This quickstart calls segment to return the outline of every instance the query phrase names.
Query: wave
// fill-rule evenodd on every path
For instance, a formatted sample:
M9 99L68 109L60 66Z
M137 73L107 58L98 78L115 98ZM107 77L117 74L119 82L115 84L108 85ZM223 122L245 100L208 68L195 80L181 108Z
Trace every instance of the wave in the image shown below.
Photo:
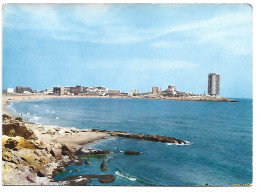
M16 114L17 112L15 108L13 107L13 103L11 103L7 105L7 107L12 113Z
M38 108L40 106L37 105L33 105Z
M181 143L183 144L173 143L167 143L165 144L170 146L172 145L176 145L180 146L178 145L183 146L192 144L188 141L184 141L187 143L185 144Z
M60 117L56 117L56 119L60 119Z
M116 171L115 174L120 177L127 179L131 181L136 181L137 180L136 177L128 175L128 174L118 171Z
M56 111L52 111L53 115L55 112Z

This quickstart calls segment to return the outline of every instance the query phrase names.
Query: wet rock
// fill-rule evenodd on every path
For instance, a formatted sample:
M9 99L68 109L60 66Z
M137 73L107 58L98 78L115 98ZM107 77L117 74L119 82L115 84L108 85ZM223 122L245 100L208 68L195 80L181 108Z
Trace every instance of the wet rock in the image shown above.
M179 139L177 139L172 137L168 137L156 135L147 134L149 135L139 134L135 134L119 131L109 131L105 130L91 129L92 132L100 132L110 134L112 136L116 136L120 137L136 139L143 140L153 141L156 142L171 143L186 144L186 142Z
M36 183L36 174L32 173L31 173L27 176L27 180L31 182L32 183Z
M108 154L111 152L107 150L93 149L83 149L78 153L82 155L86 155L101 154Z
M67 162L64 162L63 165L65 167L69 167L73 164L72 163L71 161Z
M47 172L45 168L39 168L38 173L37 171L37 176L41 177L45 177L47 174Z
M59 167L58 170L58 172L65 172L67 170L63 167Z
M91 182L91 178L87 176L83 176L79 175L80 176L73 176L67 177L62 181L65 181L65 185L74 186L85 186L86 184Z
M132 151L124 151L124 154L129 155L140 155L140 152Z
M97 180L101 183L110 183L114 181L115 179L114 175L100 175L99 179Z
M83 161L81 158L78 157L77 156L75 160L74 158L74 164L77 165L82 165Z
M104 161L105 160L103 160L100 167L102 171L106 171L107 169L106 165Z

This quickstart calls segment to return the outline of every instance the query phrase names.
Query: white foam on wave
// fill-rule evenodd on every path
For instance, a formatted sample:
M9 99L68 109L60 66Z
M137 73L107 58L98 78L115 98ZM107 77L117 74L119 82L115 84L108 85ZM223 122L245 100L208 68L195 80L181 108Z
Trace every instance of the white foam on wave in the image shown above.
M61 119L58 117L56 117L56 119Z
M36 123L40 123L38 121L42 118L37 116L32 116L30 119L30 121Z
M181 143L182 144L174 143L166 143L166 145L171 146L172 145L176 145L181 146L190 145L190 142L189 141L185 141L186 143L187 144Z
M13 107L13 103L11 103L7 105L7 108L11 111L13 112L11 113L16 113L17 112L15 108Z
M55 112L56 111L52 111L53 115Z
M115 174L120 177L127 179L131 181L136 181L137 179L136 178L125 173L119 172L121 171L116 171Z
M30 115L29 111L27 114L28 115Z
M40 106L37 105L33 105L38 108Z
M50 110L45 110L47 112Z

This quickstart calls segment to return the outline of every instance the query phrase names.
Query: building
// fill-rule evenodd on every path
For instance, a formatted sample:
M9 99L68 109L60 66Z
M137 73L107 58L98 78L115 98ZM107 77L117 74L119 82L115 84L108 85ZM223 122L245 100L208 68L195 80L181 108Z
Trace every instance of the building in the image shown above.
M167 89L166 88L165 92L171 95L175 95L177 90L176 87L176 86L169 85Z
M208 95L214 96L219 95L220 91L220 75L215 73L209 73L208 76Z
M120 92L122 91L118 90L108 90L107 94L110 96L115 96L120 95Z
M52 95L53 93L53 89L45 89L43 92L44 95Z
M75 86L77 87L66 87L65 92L67 94L79 95L79 94L83 93L84 87L79 85Z
M14 94L14 88L7 88L6 92L8 93L6 94Z
M130 96L137 96L141 93L139 93L139 89L131 89Z
M154 86L152 88L152 94L156 94L161 92L161 88Z
M64 95L64 87L57 86L59 87L53 87L53 94L56 95Z
M25 93L23 92L29 93L27 92L31 93L32 92L32 88L30 87L20 86L16 86L16 93Z

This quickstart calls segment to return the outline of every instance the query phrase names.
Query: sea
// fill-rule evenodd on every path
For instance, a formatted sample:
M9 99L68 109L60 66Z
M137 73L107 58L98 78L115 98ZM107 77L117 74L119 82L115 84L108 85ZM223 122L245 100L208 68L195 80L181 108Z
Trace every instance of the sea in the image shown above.
M74 165L66 167L66 171L58 174L54 180L61 180L69 176L89 174L112 174L116 177L114 183L102 184L95 179L87 185L153 186L226 186L238 184L252 184L252 109L253 103L252 99L234 99L240 102L233 102L179 101L169 100L128 99L122 98L60 98L56 99L30 100L10 103L8 107L15 114L21 113L25 120L39 124L54 125L65 127L74 127L80 129L104 129L114 131L123 131L134 133L153 134L174 137L188 142L188 145L181 145L123 138L110 137L94 143L88 148L111 150L110 154L106 156L81 157L89 159L90 164ZM124 155L125 150L142 152L140 155ZM105 160L108 170L104 172L100 170L100 163Z

